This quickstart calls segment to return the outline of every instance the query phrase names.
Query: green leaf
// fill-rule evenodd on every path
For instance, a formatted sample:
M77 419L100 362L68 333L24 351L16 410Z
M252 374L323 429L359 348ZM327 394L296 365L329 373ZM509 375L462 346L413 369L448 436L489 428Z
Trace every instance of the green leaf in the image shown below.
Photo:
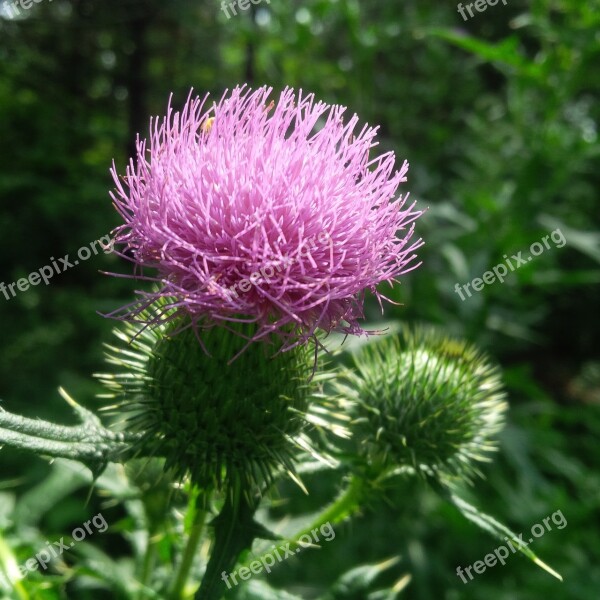
M133 561L121 558L116 560L97 547L84 541L77 545L77 553L84 558L75 568L76 572L76 578L78 582L85 581L83 575L101 583L114 592L125 598L136 598L143 594L142 598L159 600L163 596L136 581L134 574L135 565Z
M508 67L520 74L535 78L541 77L541 71L539 66L529 61L518 50L518 38L514 36L508 37L496 44L483 41L456 30L447 28L427 28L424 33L443 39L471 53L488 62L494 63L502 67Z
M570 227L559 219L547 214L541 214L538 221L544 226L555 231L559 230L564 237L565 242L565 246L574 248L591 258L595 261L600 263L600 233L593 231L584 231Z
M396 598L398 593L407 585L410 580L410 576L404 575L391 590L380 590L369 594L370 589L379 575L399 562L399 557L395 557L379 563L363 565L354 568L348 571L339 578L325 595L320 598L320 600L362 600L367 597L370 600L392 600Z
M58 459L54 461L52 470L46 478L23 495L16 507L13 518L22 525L35 525L49 512L65 498L69 496L74 492L89 483L90 477L88 473L82 470L80 464L66 460Z
M492 517L479 511L476 507L465 501L454 494L450 493L449 498L465 517L472 522L498 539L504 541L508 537L516 549L541 568L553 576L562 581L562 576L545 563L532 551L521 543L518 536L510 529Z

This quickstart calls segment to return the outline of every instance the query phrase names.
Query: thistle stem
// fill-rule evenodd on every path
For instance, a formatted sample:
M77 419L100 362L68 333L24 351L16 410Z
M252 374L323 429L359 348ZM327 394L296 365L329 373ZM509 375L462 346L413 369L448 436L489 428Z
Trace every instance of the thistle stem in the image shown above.
M148 586L153 569L156 561L157 553L157 547L156 536L150 535L147 546L142 567L140 581L144 587ZM138 600L143 600L144 596L144 592L140 589Z
M328 523L332 525L339 523L349 516L360 506L365 493L363 480L357 477L352 477L346 489L312 521L310 525L297 532L284 541L285 544L289 543L292 551L299 547L299 540L305 535L310 536L314 529ZM249 556L243 565L246 565L255 560L259 561L271 554L271 550L264 552L260 557Z
M101 472L108 462L124 462L136 452L134 443L139 439L139 434L123 433L114 432L104 427L99 419L92 413L79 405L61 388L60 393L75 411L80 421L79 425L65 426L38 419L31 419L10 413L0 408L0 444L22 450L57 458L64 458L78 461L86 465L94 473Z
M250 549L255 538L263 536L265 531L254 521L254 515L260 503L260 496L253 491L250 483L239 478L228 486L225 495L225 502L218 516L213 520L214 538L209 561L200 587L195 596L195 600L219 600L228 594L224 586L223 575L232 572L242 551Z
M193 522L180 565L179 565L170 596L171 600L181 600L189 574L191 568L201 539L207 514L206 506L207 498L201 493L192 508L195 512Z
M79 426L64 426L45 421L38 419L31 419L0 410L0 428L8 429L16 433L20 433L58 441L72 442L77 441L82 441L90 437L90 432Z
M111 454L113 449L110 444L104 444L79 442L57 441L16 432L5 429L0 429L0 445L10 446L17 449L30 451L35 453L49 456L57 458L65 458L79 461L84 463L95 462L102 462L103 458Z
M322 511L315 519L310 526L305 528L292 537L295 544L303 535L310 534L314 528L327 523L333 525L339 523L349 516L359 507L364 496L364 481L360 478L353 476L350 480L346 489L340 494L336 500Z

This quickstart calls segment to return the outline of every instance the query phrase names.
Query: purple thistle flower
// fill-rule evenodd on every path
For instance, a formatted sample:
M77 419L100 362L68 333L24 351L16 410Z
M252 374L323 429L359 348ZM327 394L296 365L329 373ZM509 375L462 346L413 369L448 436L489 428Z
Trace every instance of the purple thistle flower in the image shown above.
M407 161L395 172L395 157L392 151L370 159L369 152L376 144L376 128L360 124L356 114L344 124L345 107L318 102L311 95L285 88L275 103L267 104L271 89L264 87L254 91L242 85L209 106L207 98L189 97L181 112L174 112L169 102L166 118L151 120L150 142L137 140L137 162L130 161L125 177L120 181L113 163L112 173L118 189L111 196L125 223L115 230L115 242L123 248L119 253L139 266L157 270L154 278L135 274L131 277L158 282L156 292L139 292L141 299L126 308L120 318L134 320L159 299L170 319L189 314L192 325L204 327L235 322L256 322L254 341L275 331L287 339L288 348L309 339L317 329L355 334L364 333L358 322L363 316L363 292L369 288L381 302L383 296L375 287L383 281L393 283L399 276L419 266L414 251L424 243L420 239L411 243L415 220L423 213L405 204L409 194L394 199L399 185L406 181Z

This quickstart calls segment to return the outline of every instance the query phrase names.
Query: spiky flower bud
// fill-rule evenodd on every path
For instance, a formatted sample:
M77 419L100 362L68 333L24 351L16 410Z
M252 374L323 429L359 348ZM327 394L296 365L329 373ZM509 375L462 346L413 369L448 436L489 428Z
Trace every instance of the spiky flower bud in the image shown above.
M457 476L468 480L477 470L475 465L494 449L493 436L502 426L507 406L502 389L499 370L475 347L465 342L450 338L432 328L419 328L413 331L406 329L400 334L389 336L365 345L355 356L355 370L344 369L335 385L353 420L353 436L359 443L360 458L372 467L384 469L399 466L409 466L422 473L439 477Z
M293 456L306 440L303 434L309 397L310 375L313 364L308 348L300 346L282 354L272 343L252 344L240 353L254 333L253 325L234 323L229 327L214 327L201 333L202 343L193 326L182 330L180 320L151 329L129 324L115 333L127 347L110 347L109 362L124 368L122 373L98 375L111 392L108 396L118 398L118 413L127 415L127 429L143 432L140 444L157 455L166 457L166 467L173 469L178 476L191 475L194 482L204 487L220 487L226 477L253 483L268 482L275 471L283 468L291 471Z

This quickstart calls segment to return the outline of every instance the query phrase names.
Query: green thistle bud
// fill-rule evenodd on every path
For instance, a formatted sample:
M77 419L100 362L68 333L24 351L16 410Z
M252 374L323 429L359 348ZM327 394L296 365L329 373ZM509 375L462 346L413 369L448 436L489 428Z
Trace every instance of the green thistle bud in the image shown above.
M307 449L308 441L303 432L307 422L306 412L310 395L309 382L313 364L309 349L301 346L280 354L274 337L270 343L247 343L255 332L251 324L230 323L231 330L218 326L197 333L192 327L182 329L180 320L151 328L129 324L115 333L126 346L118 348L110 346L109 362L125 369L122 373L98 375L111 392L103 397L117 398L119 402L110 408L119 414L126 413L126 428L142 433L140 445L148 453L166 457L166 468L171 469L180 477L190 474L194 482L203 487L221 487L226 478L251 484L270 481L275 472L283 468L293 473L293 459L299 447Z
M355 370L343 369L335 385L342 401L353 418L352 428L353 436L359 443L360 459L376 470L408 466L421 473L441 477L459 476L468 480L476 470L475 463L486 459L489 452L494 449L493 436L502 426L507 407L501 385L499 369L491 364L488 358L468 343L450 338L431 328L419 328L412 332L406 329L399 335L389 336L364 346L355 356Z

